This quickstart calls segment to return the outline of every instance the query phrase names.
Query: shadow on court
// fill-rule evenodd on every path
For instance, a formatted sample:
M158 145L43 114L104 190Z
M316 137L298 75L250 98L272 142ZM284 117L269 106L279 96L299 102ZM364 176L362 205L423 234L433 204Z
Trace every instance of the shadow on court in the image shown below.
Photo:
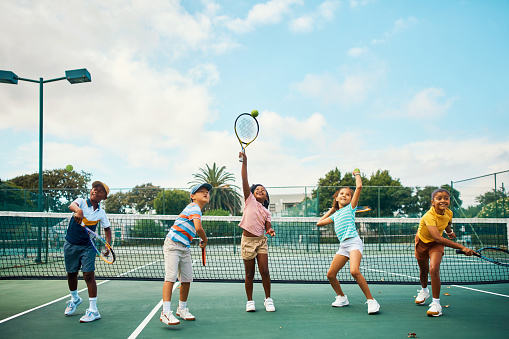
M333 308L334 292L328 284L272 284L272 294L277 312L266 312L263 305L263 292L261 283L256 283L254 296L257 311L252 313L245 312L246 299L243 284L192 282L188 306L196 321L183 321L177 326L166 326L158 320L161 308L157 309L153 317L147 318L161 300L162 282L118 281L106 281L98 286L98 306L103 319L90 323L79 323L79 319L84 313L88 305L87 291L79 292L84 301L79 307L75 315L67 317L63 315L68 297L67 281L57 280L0 280L0 338L82 338L99 337L122 338L197 338L201 337L216 338L336 338L346 336L350 338L408 338L409 333L415 333L417 338L498 337L507 337L507 320L509 316L509 284L491 284L460 286L442 285L441 303L444 307L442 317L426 317L427 306L418 306L413 302L419 285L369 285L372 293L382 306L378 315L368 315L364 297L357 284L343 284L343 290L348 296L351 305L340 308ZM172 308L175 313L178 302L178 289L173 293ZM50 304L8 320L8 318L46 303ZM80 280L79 290L85 288L84 282ZM63 300L49 303L64 296ZM147 323L141 328L144 319Z

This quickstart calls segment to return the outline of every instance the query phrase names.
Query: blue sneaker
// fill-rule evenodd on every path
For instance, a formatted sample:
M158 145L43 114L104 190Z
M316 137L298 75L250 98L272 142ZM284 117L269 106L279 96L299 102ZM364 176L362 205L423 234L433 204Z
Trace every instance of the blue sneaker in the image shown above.
M71 315L74 313L75 313L77 306L81 304L82 302L82 298L77 299L79 300L73 301L72 299L68 301L67 302L67 306L64 313L66 315Z
M85 314L84 316L80 318L80 322L84 323L87 322L91 322L100 319L101 317L98 310L97 311L93 311L89 309L87 309Z

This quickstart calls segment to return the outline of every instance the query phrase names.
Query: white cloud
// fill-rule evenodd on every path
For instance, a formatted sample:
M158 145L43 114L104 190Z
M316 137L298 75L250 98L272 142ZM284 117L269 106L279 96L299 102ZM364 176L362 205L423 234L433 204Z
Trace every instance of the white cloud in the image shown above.
M391 29L385 32L381 38L376 38L372 40L372 44L375 45L384 44L388 42L395 34L402 32L418 23L418 19L412 16L407 17L409 18L403 19L399 19L395 21Z
M392 110L387 110L386 116L406 117L418 119L426 119L438 117L446 115L456 98L454 97L446 97L444 90L442 89L431 87L422 90L416 93L410 98L403 101L400 108Z
M357 57L362 55L368 52L369 50L368 48L364 47L352 47L354 48L350 48L347 52L348 55L352 57Z
M304 14L292 20L289 25L291 31L298 33L307 33L313 31L316 25L323 25L323 23L330 21L334 19L335 13L341 2L337 1L324 1L313 11L309 13Z

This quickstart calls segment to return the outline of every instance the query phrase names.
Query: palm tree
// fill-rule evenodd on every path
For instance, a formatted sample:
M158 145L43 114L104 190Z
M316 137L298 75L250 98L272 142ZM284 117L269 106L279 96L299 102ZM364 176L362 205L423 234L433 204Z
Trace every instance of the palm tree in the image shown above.
M241 196L238 192L239 187L230 183L234 181L234 175L226 171L226 167L222 166L220 169L215 162L211 168L207 163L205 168L200 168L200 173L193 174L194 180L188 183L194 185L204 183L208 183L212 185L213 189L210 194L210 202L205 206L204 210L221 209L228 211L233 215L237 215L240 214L242 201Z

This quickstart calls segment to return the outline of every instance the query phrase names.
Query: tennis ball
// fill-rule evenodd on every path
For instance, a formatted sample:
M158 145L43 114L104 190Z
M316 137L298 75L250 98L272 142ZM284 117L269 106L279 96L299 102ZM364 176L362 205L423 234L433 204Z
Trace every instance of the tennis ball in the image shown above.
M356 169L355 167L354 172L359 172L360 174L360 171L357 167Z
M69 164L69 165L66 166L66 170L69 172L71 172L73 170L73 166Z
M253 117L257 117L259 113L257 110L252 110L251 114Z

